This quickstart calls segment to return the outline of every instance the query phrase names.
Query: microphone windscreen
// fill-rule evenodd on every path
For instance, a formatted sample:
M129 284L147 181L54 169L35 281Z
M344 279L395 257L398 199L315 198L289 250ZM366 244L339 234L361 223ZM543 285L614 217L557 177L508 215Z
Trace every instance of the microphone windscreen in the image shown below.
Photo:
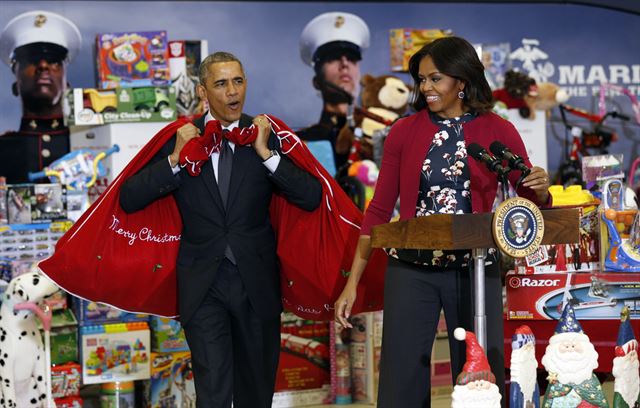
M481 160L482 154L485 149L483 147L476 143L471 143L466 147L467 149L467 153L471 156L476 159Z
M490 150L495 156L502 157L504 153L504 151L508 149L505 145L498 141L493 141L489 147Z

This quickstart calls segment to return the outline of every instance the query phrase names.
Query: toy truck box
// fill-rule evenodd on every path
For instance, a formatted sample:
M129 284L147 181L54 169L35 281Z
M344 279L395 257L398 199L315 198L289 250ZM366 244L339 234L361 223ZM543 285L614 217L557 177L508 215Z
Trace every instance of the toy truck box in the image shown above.
M147 322L135 322L89 326L81 327L81 356L83 384L94 384L121 381L130 381L148 379L150 375L150 334Z
M69 94L70 113L68 119L68 124L76 126L97 125L113 123L148 122L165 122L175 120L177 116L176 103L176 91L174 87L155 87L120 88L105 90L99 90L91 88L74 88L73 92Z
M103 89L121 87L160 86L170 85L168 43L166 31L147 31L145 32L121 32L97 34L96 39L96 52L97 84L99 88Z
M635 319L640 317L640 273L622 273L604 272L582 273L550 273L530 275L518 275L510 271L506 276L507 318L511 320L556 320L560 318L564 306L568 301L572 304L578 320L619 319L622 308L627 305L630 310L630 316Z

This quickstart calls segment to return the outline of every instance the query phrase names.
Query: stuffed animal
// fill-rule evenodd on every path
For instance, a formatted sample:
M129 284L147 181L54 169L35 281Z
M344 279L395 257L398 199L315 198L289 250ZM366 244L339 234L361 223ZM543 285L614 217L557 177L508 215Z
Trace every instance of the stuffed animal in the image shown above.
M504 88L497 89L493 91L493 95L495 102L503 102L507 109L518 109L520 114L524 118L530 118L534 110L530 108L534 99L537 95L537 90L536 81L524 73L510 70L505 73Z
M556 84L547 82L537 84L537 95L530 101L531 113L535 118L535 110L543 110L548 112L555 107L568 101L569 95L565 90L561 88Z
M0 399L3 407L47 407L52 406L46 399L46 382L45 351L35 315L30 310L14 310L16 305L39 302L60 289L52 282L35 270L18 276L11 280L3 296L0 312L0 377L2 381L0 388Z
M397 77L389 75L375 77L366 73L361 80L361 107L354 109L354 124L345 126L339 133L336 144L336 152L344 154L350 151L354 153L352 160L369 159L373 158L373 137L375 132L384 129L406 113L409 103L410 91L408 86Z
M548 82L536 84L535 80L524 73L513 71L507 71L505 78L505 87L501 89L497 89L493 91L493 96L496 103L495 111L500 114L502 108L513 109L518 109L521 117L533 120L536 116L535 111L540 110L548 111L569 99L568 93L557 85L553 83Z

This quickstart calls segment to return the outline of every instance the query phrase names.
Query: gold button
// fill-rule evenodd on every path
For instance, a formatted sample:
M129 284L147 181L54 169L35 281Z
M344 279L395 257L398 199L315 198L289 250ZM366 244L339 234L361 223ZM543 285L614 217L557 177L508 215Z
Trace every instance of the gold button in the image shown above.
M42 149L41 153L42 157L46 158L50 157L51 153L50 150L46 149Z
M42 141L45 142L50 142L51 140L51 136L49 134L46 134L42 135Z

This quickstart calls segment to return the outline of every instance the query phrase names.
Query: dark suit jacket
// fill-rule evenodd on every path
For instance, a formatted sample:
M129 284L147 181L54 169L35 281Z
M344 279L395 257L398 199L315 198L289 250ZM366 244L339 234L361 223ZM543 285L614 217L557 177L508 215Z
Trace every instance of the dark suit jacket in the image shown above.
M310 212L319 206L322 192L320 183L314 177L297 167L283 155L275 173L271 174L252 146L235 146L232 172L226 210L223 206L211 163L205 163L199 176L193 177L183 170L174 176L167 159L175 145L175 135L160 151L149 164L122 185L120 203L125 212L133 212L143 208L158 198L173 193L182 217L183 227L179 254L177 261L178 297L180 319L184 325L199 305L215 277L219 264L224 258L227 242L231 247L251 304L258 315L265 319L277 316L282 310L275 234L270 222L269 207L274 190L280 191L292 203ZM252 118L243 114L239 122L240 127L250 127ZM269 142L270 148L279 149L276 137L272 132ZM204 131L204 116L193 123Z

